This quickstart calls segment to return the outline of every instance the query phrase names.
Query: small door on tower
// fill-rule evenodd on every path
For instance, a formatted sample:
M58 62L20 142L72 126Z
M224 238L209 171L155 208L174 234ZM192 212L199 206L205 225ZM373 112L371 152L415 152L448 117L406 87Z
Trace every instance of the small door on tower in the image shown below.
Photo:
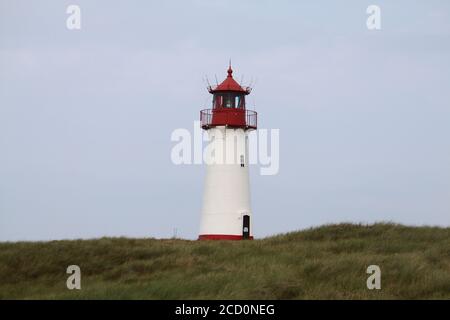
M248 215L244 215L243 218L243 227L242 231L243 239L249 239L250 237L250 216Z

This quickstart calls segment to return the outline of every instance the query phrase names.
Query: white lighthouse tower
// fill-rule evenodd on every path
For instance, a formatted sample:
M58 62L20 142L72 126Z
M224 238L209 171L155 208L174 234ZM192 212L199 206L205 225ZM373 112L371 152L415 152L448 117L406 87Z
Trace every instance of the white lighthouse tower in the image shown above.
M208 87L208 91L213 95L212 109L205 109L200 112L200 119L202 128L207 131L210 141L205 153L206 171L201 222L199 240L231 240L252 239L253 235L251 221L252 212L250 202L250 195L248 157L248 131L257 129L257 112L246 109L245 99L246 95L250 94L251 88L242 86L233 79L231 66L230 64L227 77L222 83L214 87Z

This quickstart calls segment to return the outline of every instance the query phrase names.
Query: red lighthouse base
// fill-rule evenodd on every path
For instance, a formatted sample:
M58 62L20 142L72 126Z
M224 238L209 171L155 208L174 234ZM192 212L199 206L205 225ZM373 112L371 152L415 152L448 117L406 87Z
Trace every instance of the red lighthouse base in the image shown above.
M198 240L253 240L253 236L250 236L250 237L246 239L241 235L232 235L212 234L205 234L203 235L199 235Z

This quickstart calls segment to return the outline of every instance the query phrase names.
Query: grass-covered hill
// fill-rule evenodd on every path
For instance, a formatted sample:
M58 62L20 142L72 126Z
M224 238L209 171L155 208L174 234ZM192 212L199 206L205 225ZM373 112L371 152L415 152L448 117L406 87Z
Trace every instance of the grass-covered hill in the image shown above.
M450 228L415 227L387 224L379 224L367 226L343 224L326 226L252 241L203 241L109 238L94 240L0 243L0 299L252 299L450 299ZM373 264L381 266L381 290L368 290L366 286L366 267ZM68 290L66 286L66 269L68 265L79 265L81 269L81 290Z

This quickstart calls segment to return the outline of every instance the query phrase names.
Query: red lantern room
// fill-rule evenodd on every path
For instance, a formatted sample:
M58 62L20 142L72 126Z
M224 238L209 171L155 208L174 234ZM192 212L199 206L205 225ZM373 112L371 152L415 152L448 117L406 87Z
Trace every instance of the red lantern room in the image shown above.
M214 87L210 86L209 85L208 90L213 96L212 109L205 109L200 112L200 119L202 128L206 130L212 127L219 126L225 126L235 128L241 128L245 130L257 129L257 113L254 111L246 109L245 98L251 91L251 87L243 87L233 79L232 75L233 71L230 64L227 77L222 83Z

